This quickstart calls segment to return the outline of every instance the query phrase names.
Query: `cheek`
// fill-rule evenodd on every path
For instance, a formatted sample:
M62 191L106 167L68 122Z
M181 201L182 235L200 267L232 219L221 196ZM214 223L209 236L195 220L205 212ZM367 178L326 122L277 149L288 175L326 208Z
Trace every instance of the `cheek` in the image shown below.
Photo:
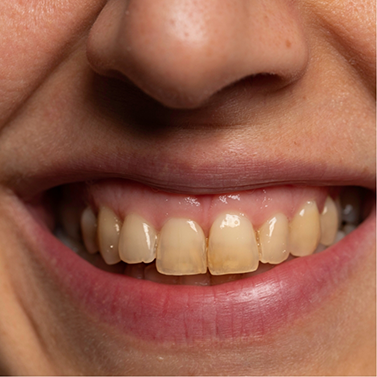
M29 1L15 2L7 0L0 3L0 48L2 52L0 64L0 72L5 73L6 79L1 81L0 90L0 130L11 115L41 84L71 50L74 45L93 22L102 6L103 0L78 2L70 0L53 5L51 0L45 2Z

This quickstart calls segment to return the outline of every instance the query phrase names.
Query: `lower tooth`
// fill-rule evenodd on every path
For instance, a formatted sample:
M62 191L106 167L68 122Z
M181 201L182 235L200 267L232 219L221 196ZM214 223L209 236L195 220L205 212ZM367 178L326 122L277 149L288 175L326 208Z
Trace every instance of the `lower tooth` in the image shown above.
M216 219L213 224L210 231L208 247L208 267L212 275L219 275L243 273L253 271L258 268L259 258L258 247L253 226L249 220L241 214L224 214Z
M140 264L128 264L124 272L125 275L138 279L144 279L144 273L145 265L142 263L138 263Z
M320 221L318 209L316 203L313 201L308 201L294 217L290 223L289 240L289 250L292 255L297 256L304 256L312 254L316 249L318 245L320 237Z
M144 279L158 283L167 284L171 284L176 285L180 283L180 277L178 276L172 276L161 274L157 271L155 263L152 263L152 264L146 267L144 271Z
M342 209L342 221L348 223L357 224L360 218L361 206L360 191L354 187L350 187L345 189L340 198Z
M238 280L240 280L243 276L243 274L232 274L228 275L212 275L211 278L211 285L217 285L235 281Z
M180 283L183 285L190 285L203 286L207 286L211 285L211 277L209 273L207 272L206 274L190 275L181 276L180 279Z
M342 231L343 231L345 235L347 235L352 232L352 231L356 229L356 225L350 224L345 224L342 229Z
M115 264L121 261L118 251L119 236L120 232L121 222L119 218L115 214L112 210L107 207L101 207L99 211L98 220L98 240L100 252L106 264L110 265Z

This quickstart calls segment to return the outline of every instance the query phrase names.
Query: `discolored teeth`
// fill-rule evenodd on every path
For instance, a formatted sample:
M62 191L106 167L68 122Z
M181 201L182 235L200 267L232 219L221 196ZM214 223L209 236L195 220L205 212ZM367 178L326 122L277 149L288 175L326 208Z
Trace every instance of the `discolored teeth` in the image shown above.
M92 254L96 253L98 251L97 238L97 219L94 213L90 207L87 207L83 212L81 216L81 227L84 244L88 252Z
M329 246L334 242L339 225L338 211L335 202L329 197L327 197L323 210L320 216L320 223L321 233L320 242L322 245Z
M142 262L149 263L155 259L156 255L155 247L157 239L157 233L153 226L140 216L136 214L131 214L126 217L121 229L119 243L119 254L122 261L133 264Z
M259 236L260 252L260 261L264 263L278 264L287 259L289 255L288 246L288 240L289 226L287 217L281 213L279 213L264 223L258 232Z
M312 254L317 248L320 238L320 219L318 209L316 203L313 201L307 201L301 208L290 223L289 240L289 250L292 255L301 257Z
M207 272L206 251L206 243L204 234L202 229L195 221L184 219L178 219L172 218L166 223L161 230L157 249L156 264L157 269L160 273L168 275L190 275L203 274Z
M203 286L221 284L257 274L264 270L268 271L272 266L293 258L318 253L340 240L357 227L354 221L360 217L360 199L352 198L356 191L345 189L340 200L327 197L320 215L316 202L312 200L304 202L292 218L278 211L255 230L246 214L231 211L219 214L214 220L210 228L202 229L198 223L189 218L169 218L162 226L148 221L138 214L133 212L126 215L123 222L108 206L100 207L97 215L89 206L81 213L81 228L82 240L87 251L91 254L100 251L102 257L96 257L111 268L118 266L126 275L139 279L144 279L162 283L196 285ZM82 250L84 246L78 247L75 238L76 231L72 232L73 226L69 227L64 242L75 250ZM66 210L62 220L65 229L68 217ZM86 259L90 262L96 256L83 252L87 255ZM61 237L62 231L55 232ZM121 261L127 265L117 264Z
M121 261L119 255L118 248L121 223L120 219L118 218L112 210L107 207L101 207L98 216L98 237L99 249L103 259L109 265L115 264Z
M240 214L225 214L218 217L214 222L210 231L208 249L208 268L212 275L218 275L240 273L250 272L258 269L259 258L258 247L253 227L250 221L244 215Z

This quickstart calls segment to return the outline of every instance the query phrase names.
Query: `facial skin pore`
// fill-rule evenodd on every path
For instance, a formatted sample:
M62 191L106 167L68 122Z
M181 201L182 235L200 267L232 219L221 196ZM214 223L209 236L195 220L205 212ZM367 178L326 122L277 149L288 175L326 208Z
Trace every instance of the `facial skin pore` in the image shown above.
M92 313L59 282L40 256L37 243L40 234L29 237L29 212L41 213L39 198L45 190L68 183L110 178L131 179L163 191L197 195L240 191L272 185L303 184L314 186L360 186L375 191L375 38L375 3L369 0L297 0L181 1L163 0L16 0L1 0L0 5L0 149L0 372L7 374L143 374L332 375L375 375L375 214L363 226L361 241L354 251L358 258L334 278L334 288L319 299L317 307L295 318L286 318L286 324L264 335L206 339L194 342L154 342L120 330Z

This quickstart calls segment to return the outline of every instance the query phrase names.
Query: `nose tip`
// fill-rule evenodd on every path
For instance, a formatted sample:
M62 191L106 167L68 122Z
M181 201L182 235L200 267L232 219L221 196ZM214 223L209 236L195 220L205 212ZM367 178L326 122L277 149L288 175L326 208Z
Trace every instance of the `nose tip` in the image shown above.
M297 12L289 2L278 0L263 1L259 0L208 0L204 1L186 0L115 0L108 2L94 24L89 37L87 49L89 62L96 71L106 75L115 71L125 76L150 96L166 106L173 108L197 108L219 90L244 78L262 73L277 75L283 80L292 81L304 71L308 56L308 50Z

